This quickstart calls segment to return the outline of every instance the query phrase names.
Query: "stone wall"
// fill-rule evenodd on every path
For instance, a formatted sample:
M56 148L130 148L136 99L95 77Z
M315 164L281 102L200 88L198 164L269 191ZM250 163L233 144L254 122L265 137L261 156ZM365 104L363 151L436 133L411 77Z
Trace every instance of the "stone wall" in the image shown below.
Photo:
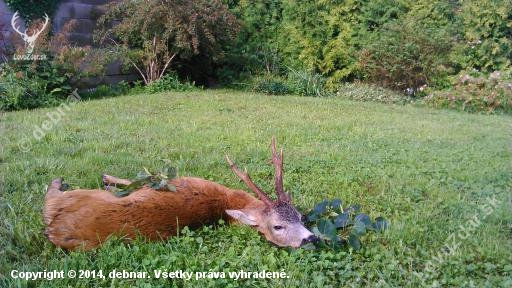
M97 18L101 9L101 5L111 2L116 0L62 0L52 20L52 27L53 33L59 33L70 20L75 22L73 30L66 34L71 44L78 46L93 46L93 32L95 28ZM117 83L122 80L129 81L139 79L139 75L135 71L125 72L121 71L121 66L117 63L113 63L106 67L106 75L102 77L97 77L84 79L78 84L80 88L85 88L94 87L100 84L108 84ZM0 32L5 36L0 38L0 45L5 45L10 43L3 43L16 36L11 26L11 20L14 13L8 8L3 0L0 0ZM16 21L24 30L24 24L21 18Z

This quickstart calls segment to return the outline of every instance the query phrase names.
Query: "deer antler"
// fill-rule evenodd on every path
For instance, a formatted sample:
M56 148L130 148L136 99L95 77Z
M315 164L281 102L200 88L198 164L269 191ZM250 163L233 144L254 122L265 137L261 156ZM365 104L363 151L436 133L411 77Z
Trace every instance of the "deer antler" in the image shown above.
M26 31L25 32L21 32L19 29L19 27L16 27L16 21L19 17L18 12L16 11L12 18L11 23L12 26L15 31L22 36L27 36Z
M280 155L277 154L276 149L276 140L274 135L271 142L272 156L272 161L275 167L275 188L278 199L280 201L291 203L291 198L289 194L284 191L283 184L283 149L280 150Z
M35 33L33 33L35 34L29 37L32 37L37 38L45 29L49 22L49 17L45 12L45 18L44 16L45 22L46 23L44 23L42 28Z
M228 162L233 172L242 180L243 180L246 185L257 194L261 201L263 201L267 206L271 206L273 205L273 201L255 184L253 182L247 172L247 170L245 173L239 170L237 166L232 162L230 158L226 155L227 162Z

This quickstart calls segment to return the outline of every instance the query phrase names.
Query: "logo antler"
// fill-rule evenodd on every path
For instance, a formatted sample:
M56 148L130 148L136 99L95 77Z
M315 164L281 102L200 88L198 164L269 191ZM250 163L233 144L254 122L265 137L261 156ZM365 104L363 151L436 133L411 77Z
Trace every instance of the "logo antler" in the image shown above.
M45 22L42 28L37 30L34 34L29 36L27 33L28 29L25 29L25 32L21 32L17 26L16 28L16 20L19 18L18 11L16 11L13 16L11 22L11 24L14 30L19 34L20 34L25 43L25 45L27 48L27 54L31 54L33 51L35 44L35 42L40 34L44 31L49 22L49 18L47 14L45 12L45 18L44 16Z

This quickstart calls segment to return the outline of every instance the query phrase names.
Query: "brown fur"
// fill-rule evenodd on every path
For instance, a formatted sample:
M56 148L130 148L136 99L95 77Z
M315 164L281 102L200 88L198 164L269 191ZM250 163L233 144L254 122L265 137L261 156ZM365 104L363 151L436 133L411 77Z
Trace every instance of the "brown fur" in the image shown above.
M74 249L79 248L88 249L98 246L111 235L123 236L129 239L133 239L139 234L146 237L150 240L157 240L176 235L179 228L186 226L194 228L215 222L220 219L234 220L226 214L225 209L245 209L264 210L265 206L262 202L244 191L231 189L216 183L199 178L183 177L169 181L177 187L177 192L158 191L145 186L125 197L117 197L109 192L102 190L85 190L81 189L64 192L59 191L61 181L55 180L48 190L45 201L44 216L46 227L45 234L51 242L60 247L67 249Z

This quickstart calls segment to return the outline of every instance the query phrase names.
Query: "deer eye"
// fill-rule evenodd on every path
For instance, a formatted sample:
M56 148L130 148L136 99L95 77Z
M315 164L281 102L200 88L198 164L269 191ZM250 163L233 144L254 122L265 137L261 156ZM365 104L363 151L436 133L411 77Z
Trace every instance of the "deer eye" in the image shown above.
M272 229L276 230L280 230L284 228L283 226L277 225L272 227L274 228Z

